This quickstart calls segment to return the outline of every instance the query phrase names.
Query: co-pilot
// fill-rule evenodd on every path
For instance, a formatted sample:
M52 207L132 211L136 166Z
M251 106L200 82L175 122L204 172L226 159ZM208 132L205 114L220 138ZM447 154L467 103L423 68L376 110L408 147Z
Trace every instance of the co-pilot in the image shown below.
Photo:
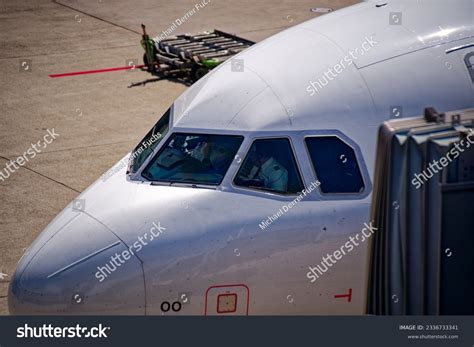
M240 177L243 182L248 181L250 186L251 184L259 181L259 185L270 190L273 190L281 192L287 192L288 186L288 173L287 169L271 156L272 151L274 154L274 149L271 143L263 141L265 142L258 143L254 151L249 154L249 159L252 163L253 167L247 177Z

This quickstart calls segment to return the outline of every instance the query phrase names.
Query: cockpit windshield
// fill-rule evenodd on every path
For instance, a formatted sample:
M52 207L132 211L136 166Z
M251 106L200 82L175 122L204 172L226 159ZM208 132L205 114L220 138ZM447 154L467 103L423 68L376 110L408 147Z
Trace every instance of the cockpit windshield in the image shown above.
M234 158L243 140L243 136L223 135L189 134L177 133L171 136L161 150L150 162L142 173L143 177L151 181L160 181L176 183L184 183L210 185L216 185L220 184L223 178Z
M129 163L129 172L136 173L141 166L167 133L169 129L170 113L170 108L160 119L133 151L130 156Z

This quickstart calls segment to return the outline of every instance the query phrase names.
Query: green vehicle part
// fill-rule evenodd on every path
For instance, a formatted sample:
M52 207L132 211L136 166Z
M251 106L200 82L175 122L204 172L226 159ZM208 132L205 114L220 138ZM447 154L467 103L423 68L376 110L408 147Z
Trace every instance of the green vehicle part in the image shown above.
M156 56L157 50L155 44L155 42L150 38L146 32L145 25L142 24L143 34L142 36L141 45L145 51L145 53L143 59L144 64L149 68L153 70L154 70L154 57Z
M216 59L206 59L201 62L203 66L209 69L212 69L219 65L222 62Z

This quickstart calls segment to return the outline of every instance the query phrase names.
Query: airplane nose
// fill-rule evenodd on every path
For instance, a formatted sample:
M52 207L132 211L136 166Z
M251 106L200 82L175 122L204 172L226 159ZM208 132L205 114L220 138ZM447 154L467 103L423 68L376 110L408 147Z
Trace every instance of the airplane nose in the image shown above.
M145 294L142 264L134 254L120 264L114 256L129 249L110 229L90 215L83 212L66 211L61 213L80 213L70 218L63 216L58 218L44 230L20 261L10 283L8 300L10 313L20 315L47 314L145 314Z

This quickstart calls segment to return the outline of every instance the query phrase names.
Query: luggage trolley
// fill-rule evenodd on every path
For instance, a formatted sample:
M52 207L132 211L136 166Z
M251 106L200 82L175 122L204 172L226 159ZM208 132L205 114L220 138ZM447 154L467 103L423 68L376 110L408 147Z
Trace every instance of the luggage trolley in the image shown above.
M193 82L204 76L207 72L233 56L254 44L252 41L227 33L217 30L210 32L204 32L196 35L186 34L170 36L160 40L159 37L150 38L146 31L146 26L142 24L143 35L142 36L141 44L145 51L143 58L144 64L151 73L162 76L179 75L183 75Z

